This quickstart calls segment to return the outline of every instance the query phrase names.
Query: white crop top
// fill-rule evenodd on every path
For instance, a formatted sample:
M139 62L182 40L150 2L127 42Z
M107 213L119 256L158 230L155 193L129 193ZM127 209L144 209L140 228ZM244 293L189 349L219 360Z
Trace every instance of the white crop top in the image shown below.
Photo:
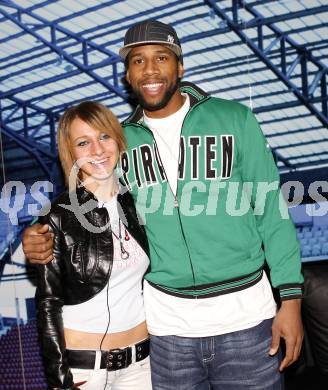
M99 293L89 300L83 303L75 305L64 305L62 315L65 328L91 333L105 333L109 321L108 333L122 332L130 329L136 326L145 320L142 286L142 279L149 265L149 259L143 250L130 234L125 232L125 228L122 222L119 218L117 207L117 197L115 197L103 205L108 211L113 232L119 237L119 223L121 223L121 230L124 241L123 242L124 249L130 254L127 259L121 259L121 251L119 241L113 233L114 251L113 266L110 278L108 284ZM107 305L107 292L108 296L109 316Z

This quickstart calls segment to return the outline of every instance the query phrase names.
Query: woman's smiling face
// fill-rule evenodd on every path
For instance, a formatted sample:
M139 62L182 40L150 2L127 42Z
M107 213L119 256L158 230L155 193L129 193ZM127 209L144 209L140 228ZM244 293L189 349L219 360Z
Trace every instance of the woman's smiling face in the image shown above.
M91 176L96 179L102 179L109 178L112 174L116 166L119 156L119 148L117 143L108 133L100 131L89 126L88 124L77 117L72 121L69 132L70 141L73 158L77 163L82 173L82 180L85 180Z

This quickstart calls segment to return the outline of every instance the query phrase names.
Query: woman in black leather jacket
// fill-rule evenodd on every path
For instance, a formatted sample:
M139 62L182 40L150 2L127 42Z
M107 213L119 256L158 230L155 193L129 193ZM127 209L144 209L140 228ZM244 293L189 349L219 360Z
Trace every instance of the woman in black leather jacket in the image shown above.
M54 235L54 259L45 266L39 264L36 297L38 325L46 376L50 389L76 389L97 390L114 388L118 390L151 390L149 358L149 343L142 302L142 278L149 265L147 241L143 227L139 223L133 201L128 192L120 193L117 178L114 171L120 154L125 148L125 142L120 125L114 115L106 107L94 102L85 102L67 110L60 121L58 132L58 146L60 158L69 187L52 205L49 214L40 218L40 222L48 224Z

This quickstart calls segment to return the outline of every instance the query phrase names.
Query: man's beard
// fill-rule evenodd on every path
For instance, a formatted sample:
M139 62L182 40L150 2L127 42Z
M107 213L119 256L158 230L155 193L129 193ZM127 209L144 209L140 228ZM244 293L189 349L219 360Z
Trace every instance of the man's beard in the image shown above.
M166 91L162 99L158 103L152 104L147 102L142 95L138 89L138 91L134 91L136 98L137 98L140 105L144 110L149 111L156 111L166 107L172 97L179 87L180 83L180 79L177 74L177 76L175 80L169 87Z

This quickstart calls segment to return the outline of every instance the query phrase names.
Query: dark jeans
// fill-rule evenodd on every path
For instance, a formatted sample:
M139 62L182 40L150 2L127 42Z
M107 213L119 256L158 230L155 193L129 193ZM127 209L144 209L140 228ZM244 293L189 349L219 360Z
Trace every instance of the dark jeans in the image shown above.
M271 343L271 331L272 319L264 321L252 328L218 336L195 338L172 336L151 336L150 352L151 356L151 367L153 390L244 390L248 389L255 390L280 390L284 389L283 378L278 369L280 360L278 356L270 357L268 353Z

